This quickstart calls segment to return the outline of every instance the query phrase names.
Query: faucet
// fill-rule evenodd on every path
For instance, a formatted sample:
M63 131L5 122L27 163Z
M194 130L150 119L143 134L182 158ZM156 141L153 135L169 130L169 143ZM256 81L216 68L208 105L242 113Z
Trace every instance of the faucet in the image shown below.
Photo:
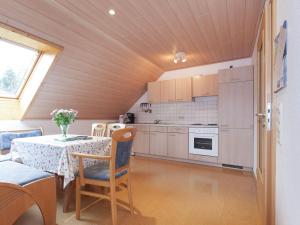
M154 124L159 124L161 121L162 120L154 120Z

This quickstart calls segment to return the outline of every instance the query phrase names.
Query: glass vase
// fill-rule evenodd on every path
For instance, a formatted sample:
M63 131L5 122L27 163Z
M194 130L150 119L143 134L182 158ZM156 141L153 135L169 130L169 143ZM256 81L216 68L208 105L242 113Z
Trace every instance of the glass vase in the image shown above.
M60 125L61 133L62 137L66 138L68 133L69 128L69 124L65 125Z

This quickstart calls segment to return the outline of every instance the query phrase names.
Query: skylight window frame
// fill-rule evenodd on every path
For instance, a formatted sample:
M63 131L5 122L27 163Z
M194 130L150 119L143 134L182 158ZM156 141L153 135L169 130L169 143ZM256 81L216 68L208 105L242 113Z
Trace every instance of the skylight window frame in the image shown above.
M38 54L32 66L27 72L22 80L22 82L19 87L15 95L1 95L1 92L0 95L0 99L14 99L18 100L20 97L27 83L31 76L31 75L40 59L43 53L44 52L40 50L24 44L1 37L0 36L0 40L25 48L36 51Z

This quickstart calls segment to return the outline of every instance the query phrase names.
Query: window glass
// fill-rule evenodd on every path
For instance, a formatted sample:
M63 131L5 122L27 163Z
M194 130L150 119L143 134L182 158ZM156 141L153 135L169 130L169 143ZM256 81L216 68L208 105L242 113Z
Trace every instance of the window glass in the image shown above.
M0 39L0 97L8 97L17 98L26 82L32 70L39 55L39 51L15 43Z

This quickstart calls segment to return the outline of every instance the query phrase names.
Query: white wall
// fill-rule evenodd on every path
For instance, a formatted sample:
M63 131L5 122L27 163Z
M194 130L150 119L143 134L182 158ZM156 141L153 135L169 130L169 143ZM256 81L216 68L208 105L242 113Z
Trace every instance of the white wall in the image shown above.
M22 121L18 120L14 120L0 121L0 131L14 130L18 130L30 128L37 128L42 127L44 132L44 134L48 135L49 134L56 134L61 133L59 129L52 120L48 119L50 120L24 120ZM99 122L116 122L112 120L77 120L72 124L70 126L69 133L75 134L90 135L91 131L91 127L92 123Z
M280 144L277 144L276 155L276 225L293 225L300 224L300 208L299 204L300 200L300 150L299 143L300 135L299 131L300 127L300 66L299 62L300 54L300 0L277 0L277 33L285 18L288 22L288 59L287 64L288 80L287 87L278 93L278 101L282 106L280 125Z

